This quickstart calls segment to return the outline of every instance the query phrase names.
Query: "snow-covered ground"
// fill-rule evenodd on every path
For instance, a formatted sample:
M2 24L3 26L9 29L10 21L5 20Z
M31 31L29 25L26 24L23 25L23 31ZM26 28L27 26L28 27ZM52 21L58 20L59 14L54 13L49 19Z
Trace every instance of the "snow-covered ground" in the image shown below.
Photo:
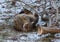
M0 3L7 1L5 0L0 0Z
M7 26L7 24L9 24L12 25L12 22L13 22L13 18L15 16L15 14L18 14L23 9L22 5L20 5L21 3L17 1L16 3L16 7L9 5L5 1L7 0L0 0L0 3L2 3L2 4L0 4L0 24L3 26L3 28L6 28L6 29L3 29L3 31L0 31L0 33L1 35L0 35L0 42L13 42L14 41L14 42L50 42L49 40L51 40L51 38L45 38L51 34L46 34L45 35L43 34L43 35L40 35L37 33L36 32L33 32L31 33L30 31L29 33L18 33L19 32L13 31L13 28L11 26ZM29 3L35 2L36 0L23 0L25 3L29 4ZM39 21L38 21L38 24L43 25L46 23L41 21L41 16L39 16ZM51 42L53 41L53 42L60 42L60 39L53 39L53 37L52 37L52 41ZM56 38L59 38L60 37L60 33L54 35ZM15 38L15 35L19 35L17 36L17 40L14 41ZM50 4L49 2L46 4L46 6L49 6ZM40 8L40 12L42 12L43 10L42 8ZM40 4L41 5L41 4L44 4L45 2L41 2L41 4ZM41 39L47 39L47 40L41 40ZM11 6L7 8L7 4L8 6ZM8 23L6 23L6 21L9 21ZM7 17L9 20L6 20ZM45 8L48 9L49 7ZM5 3L2 3L2 2L5 2ZM6 24L5 26L4 24ZM10 8L10 7L12 7ZM27 9L29 9L27 8ZM8 27L10 27L8 28ZM34 4L33 5L34 5ZM1 29L1 28L0 29ZM11 30L10 29L11 29ZM18 41L17 41L18 40ZM27 40L27 41L26 41Z

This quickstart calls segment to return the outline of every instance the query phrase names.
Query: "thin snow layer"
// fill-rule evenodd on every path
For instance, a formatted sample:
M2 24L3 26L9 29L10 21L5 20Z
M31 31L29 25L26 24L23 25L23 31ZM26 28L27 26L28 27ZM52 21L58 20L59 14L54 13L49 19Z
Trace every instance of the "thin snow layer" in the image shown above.
M24 2L28 4L36 1L37 0L21 0Z
M0 20L0 23L4 23L5 21L4 20Z
M0 5L0 10L2 6L3 5Z
M50 2L48 2L47 1L46 6L50 5Z
M5 0L0 0L0 3L7 1Z
M58 33L54 35L56 36L54 37L58 37L59 38L60 37L60 33Z
M42 25L46 24L44 23L46 22L41 21L41 16L39 16L39 19L37 24Z
M53 39L55 40L51 40L54 42L60 42L60 39Z
M37 40L41 38L43 38L49 35L51 34L49 34L41 35L40 37L40 34L33 33L29 33L27 34L23 34L19 35L19 38L17 39L22 40Z

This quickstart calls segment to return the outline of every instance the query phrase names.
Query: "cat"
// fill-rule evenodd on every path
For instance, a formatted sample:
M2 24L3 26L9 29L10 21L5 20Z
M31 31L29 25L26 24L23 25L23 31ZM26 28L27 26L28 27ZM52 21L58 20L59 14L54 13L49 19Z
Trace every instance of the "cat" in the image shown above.
M21 13L20 11L20 14L16 15L14 20L15 28L16 30L21 31L26 31L24 32L30 31L36 28L36 24L37 24L39 17L38 19L38 14L36 12L34 15L29 13L28 14L24 12Z

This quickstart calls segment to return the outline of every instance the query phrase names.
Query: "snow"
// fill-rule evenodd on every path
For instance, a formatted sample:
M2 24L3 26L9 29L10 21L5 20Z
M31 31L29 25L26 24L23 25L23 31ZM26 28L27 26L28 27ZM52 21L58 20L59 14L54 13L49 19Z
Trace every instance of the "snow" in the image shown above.
M45 8L47 9L51 7L52 6L48 6L48 7Z
M17 9L16 12L17 13L21 12L21 9Z
M53 42L60 42L60 39L54 39Z
M40 38L37 34L32 34L28 35L29 40L30 39L32 39L36 40Z
M9 14L9 16L15 16L15 14Z
M5 21L4 20L0 20L0 23L4 23Z
M15 7L10 9L12 12L12 13L16 13L16 8Z
M19 39L26 40L27 40L26 37L23 36Z
M3 13L8 10L5 8L1 8L2 13Z
M49 33L44 35L39 36L39 34L35 32L31 32L33 33L22 34L18 36L20 38L17 40L28 40L26 41L31 40L29 41L33 40L37 40L42 38L46 38L44 37L51 35Z
M2 7L3 5L6 9L7 3L3 3L4 4L1 4Z
M43 8L40 8L40 12L44 11L43 10Z
M56 33L55 36L56 37L60 37L60 33Z
M42 25L46 24L44 23L46 22L41 21L41 16L39 16L39 19L37 24Z
M20 11L24 9L23 8L21 5L20 7L16 7L16 13L22 12Z
M46 6L50 5L50 2L47 2Z
M5 0L0 0L0 3L7 1Z
M22 0L24 3L29 4L33 4L36 0Z
M19 2L17 1L15 5L18 7L21 6L21 2Z
M13 40L8 40L5 42L13 42Z
M30 0L21 0L26 3L30 3Z
M0 27L4 25L2 24L5 24L5 20L0 20Z
M0 5L0 10L2 7L2 5Z
M40 24L41 18L41 16L39 16L39 20L37 24Z
M41 1L41 4L45 4L44 0L42 3Z

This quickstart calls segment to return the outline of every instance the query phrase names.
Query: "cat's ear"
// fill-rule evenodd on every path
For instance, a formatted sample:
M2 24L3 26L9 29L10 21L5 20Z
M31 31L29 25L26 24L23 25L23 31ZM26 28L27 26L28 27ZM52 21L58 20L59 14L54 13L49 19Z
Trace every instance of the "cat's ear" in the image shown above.
M24 13L27 14L32 14L32 12L30 10L24 9Z

